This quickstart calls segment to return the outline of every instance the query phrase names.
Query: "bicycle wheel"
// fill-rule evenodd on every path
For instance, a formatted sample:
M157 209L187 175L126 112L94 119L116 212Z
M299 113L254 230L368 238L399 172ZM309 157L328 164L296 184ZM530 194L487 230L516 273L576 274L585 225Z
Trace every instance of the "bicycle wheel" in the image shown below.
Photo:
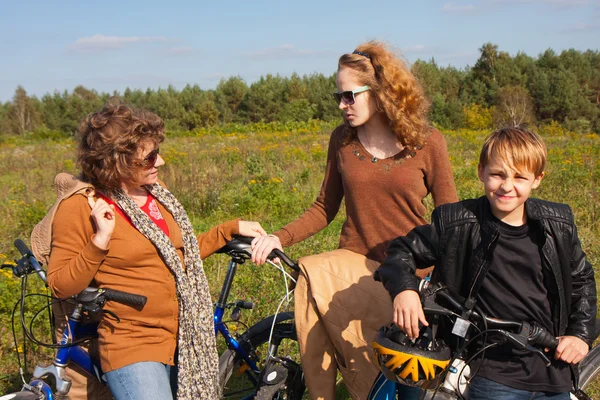
M22 392L18 392L10 394L5 395L0 397L0 400L39 400L38 395L32 392L28 391L20 391Z
M596 379L600 372L600 346L599 346L593 348L580 363L579 365L580 379L579 377L580 388L587 393L590 397L594 398L600 394L600 380Z
M277 381L276 390L269 384L270 399L300 399L304 390L303 373L298 373L299 367L299 353L296 334L292 312L285 312L264 319L250 328L237 339L239 343L255 362L260 370L258 374L250 370L246 362L234 351L228 349L219 358L219 375L224 399L241 399L257 395L257 399L266 397L258 397L258 393L264 385L262 383L262 376L266 366L270 370L281 366L269 358L269 341L274 318L275 324L272 335L271 350L272 354L283 359L286 364L298 365L298 370L288 374L285 380ZM263 389L261 396L265 393ZM298 396L297 392L301 392Z

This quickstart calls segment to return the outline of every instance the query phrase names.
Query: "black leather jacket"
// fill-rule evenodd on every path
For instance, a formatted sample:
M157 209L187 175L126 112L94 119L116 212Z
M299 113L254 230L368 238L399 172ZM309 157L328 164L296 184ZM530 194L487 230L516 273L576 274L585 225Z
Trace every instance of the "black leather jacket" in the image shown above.
M389 245L386 258L375 274L375 279L381 281L392 297L405 290L418 290L418 280L415 275L415 269L435 265L432 282L443 282L451 289L467 299L490 259L499 234L497 227L492 221L489 202L485 197L439 206L432 214L432 223L414 228L407 236L395 239ZM543 232L542 265L545 286L548 291L552 312L552 320L559 335L574 335L591 345L594 339L596 311L596 288L593 269L582 250L570 206L529 198L525 204L528 220L540 226Z

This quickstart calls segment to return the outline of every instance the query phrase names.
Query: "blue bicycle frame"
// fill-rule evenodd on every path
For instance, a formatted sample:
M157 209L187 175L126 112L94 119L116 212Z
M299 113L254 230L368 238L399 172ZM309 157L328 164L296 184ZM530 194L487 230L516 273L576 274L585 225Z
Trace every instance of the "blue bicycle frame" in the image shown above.
M45 395L47 400L54 400L55 396L52 390L48 384L42 380L45 376L50 374L55 377L56 385L56 391L62 395L66 395L70 389L71 383L66 376L65 369L69 361L71 361L102 382L101 378L102 374L98 361L94 359L78 345L59 348L55 356L53 364L47 367L37 366L33 373L34 379L28 385L41 392ZM96 335L97 324L80 325L81 313L82 305L77 305L69 318L61 339L60 344L65 345L69 344L71 337L70 333L72 332L74 338Z
M102 374L98 360L93 358L79 346L69 346L71 347L59 348L55 357L55 364L64 365L71 361L99 380L101 380ZM69 328L71 332L75 332L75 337L95 336L96 334L97 324L92 324L80 325L79 322L69 319ZM69 339L68 329L64 331L60 344L67 344Z
M235 255L230 261L223 286L217 302L215 306L214 317L214 323L215 335L221 334L224 338L228 348L232 350L242 357L247 364L249 368L246 372L250 381L254 384L258 384L258 380L256 378L260 372L259 368L246 351L235 338L232 337L225 323L223 323L223 317L226 307L234 276L237 270L238 263ZM253 375L250 371L251 371L255 374Z

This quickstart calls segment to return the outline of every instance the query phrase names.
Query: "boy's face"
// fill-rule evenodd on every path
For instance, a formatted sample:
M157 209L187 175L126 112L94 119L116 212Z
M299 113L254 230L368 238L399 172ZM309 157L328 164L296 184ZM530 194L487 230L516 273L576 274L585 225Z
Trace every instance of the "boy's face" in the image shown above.
M543 177L543 174L536 177L534 173L527 171L518 172L497 155L494 155L489 159L486 168L479 165L478 170L479 179L483 182L484 186L485 194L490 203L492 212L495 217L510 225L517 226L523 225L526 221L525 208L524 203L530 196L531 190L538 187Z

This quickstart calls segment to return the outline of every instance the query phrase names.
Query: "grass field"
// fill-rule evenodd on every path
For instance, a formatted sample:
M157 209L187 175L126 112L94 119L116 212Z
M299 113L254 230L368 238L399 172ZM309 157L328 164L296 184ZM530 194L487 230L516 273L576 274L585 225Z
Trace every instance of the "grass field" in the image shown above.
M195 132L170 134L160 150L167 163L161 170L160 177L183 204L199 232L226 220L238 217L260 221L268 232L275 230L296 217L311 204L318 192L325 164L328 139L332 124L313 122L294 126L270 125L235 126ZM0 263L17 257L12 241L16 238L28 239L31 229L44 215L56 198L52 184L55 174L65 171L75 173L74 144L71 138L42 139L29 136L0 140ZM584 249L596 271L600 260L600 207L599 203L600 167L600 138L596 135L577 135L566 132L556 126L541 130L549 149L549 161L545 179L533 196L572 205ZM254 301L256 308L243 314L245 322L250 324L273 312L284 292L279 275L273 268L246 264L239 272L231 297ZM481 185L476 176L477 156L484 138L489 131L445 131L459 198L479 197L482 193ZM10 332L10 313L18 297L19 283L6 270L0 276L0 393L19 386L14 344ZM319 234L286 250L294 258L336 248L343 215L343 209L334 222ZM207 259L205 266L214 299L218 295L228 260L219 255ZM29 303L29 317L44 300L33 299ZM36 329L40 338L49 338L42 321ZM26 351L31 362L31 350L17 344L17 351ZM31 278L31 285L43 291L36 278Z

